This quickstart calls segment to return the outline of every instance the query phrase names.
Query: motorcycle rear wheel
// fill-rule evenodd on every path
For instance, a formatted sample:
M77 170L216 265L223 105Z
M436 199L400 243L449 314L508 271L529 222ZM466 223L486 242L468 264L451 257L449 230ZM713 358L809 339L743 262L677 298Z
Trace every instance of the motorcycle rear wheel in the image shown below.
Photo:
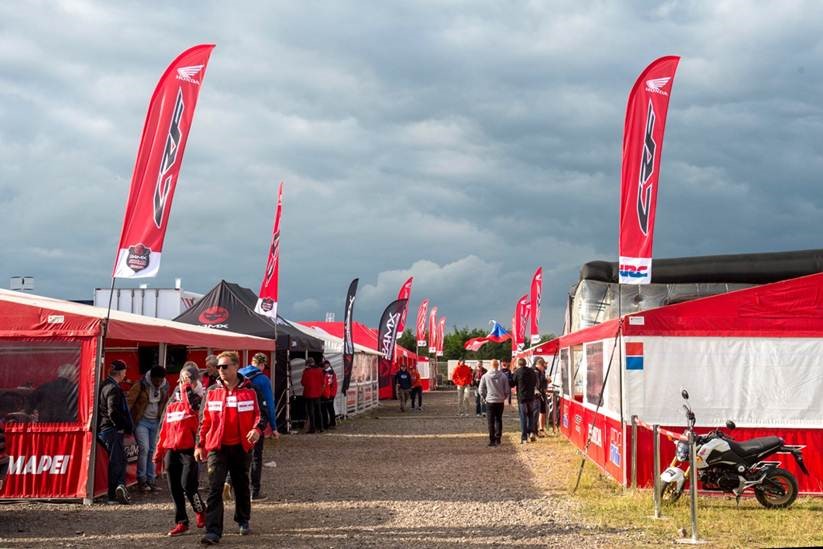
M682 494L682 490L678 490L676 482L670 481L672 482L663 483L660 488L660 500L662 504L670 505L676 503Z
M776 468L769 473L760 486L755 487L755 494L756 498L761 505L766 508L787 508L793 504L797 497L798 493L798 487L797 482L793 475L787 471L779 468Z

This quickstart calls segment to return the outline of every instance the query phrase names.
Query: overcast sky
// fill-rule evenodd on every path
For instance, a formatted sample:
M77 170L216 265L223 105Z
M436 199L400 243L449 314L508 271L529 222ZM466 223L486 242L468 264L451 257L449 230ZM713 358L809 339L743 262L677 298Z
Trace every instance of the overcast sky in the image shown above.
M168 287L180 276L185 289L204 293L222 278L257 290L263 273L278 181L285 180L281 244L280 312L292 319L320 319L331 310L341 319L345 291L354 276L361 280L355 318L373 326L406 277L415 275L411 311L427 296L453 324L483 327L494 317L508 327L516 299L527 291L532 272L541 264L545 273L541 326L547 331L560 330L565 296L585 261L616 258L620 155L627 94L638 74L652 60L668 53L682 56L671 97L662 162L654 256L660 257L820 248L823 156L823 2L651 2L620 8L617 2L466 2L174 2L1 2L0 16L0 276L34 275L38 293L72 299L91 298L93 287L108 286L135 157L149 98L162 71L178 53L197 43L216 43L199 99L170 218L159 277L145 280L153 287Z

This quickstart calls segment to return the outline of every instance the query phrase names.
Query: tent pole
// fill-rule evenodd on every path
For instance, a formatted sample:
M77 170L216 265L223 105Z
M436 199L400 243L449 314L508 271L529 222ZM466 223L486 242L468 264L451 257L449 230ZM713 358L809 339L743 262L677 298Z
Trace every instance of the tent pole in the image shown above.
M99 379L103 362L104 352L104 337L98 336L98 346L92 371L92 389L93 401L91 423L89 430L91 434L91 439L89 461L86 484L86 494L83 500L83 505L92 505L94 501L95 473L96 465L97 441L96 428L99 414L98 395Z
M287 345L286 354L286 390L285 392L286 406L285 410L286 414L286 430L287 434L291 433L291 377L290 352L289 348Z

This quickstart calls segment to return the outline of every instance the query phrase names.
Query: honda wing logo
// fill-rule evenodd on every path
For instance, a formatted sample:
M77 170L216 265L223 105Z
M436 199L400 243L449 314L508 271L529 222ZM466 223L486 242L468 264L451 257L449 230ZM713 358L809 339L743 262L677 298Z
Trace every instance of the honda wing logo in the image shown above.
M637 209L639 225L641 230L644 235L648 235L648 229L653 187L653 183L652 178L655 160L656 144L653 138L653 133L656 117L652 102L649 100L644 142L640 167Z
M646 91L651 93L655 93L668 96L668 92L661 90L668 84L672 77L661 77L663 78L651 79L646 81Z
M196 66L181 67L177 69L177 79L196 85L200 85L202 81L192 78L197 74L203 69L204 65L194 65Z
M178 92L171 120L155 189L153 204L154 223L159 230L162 226L166 206L171 194L174 176L173 170L182 138L182 132L180 124L185 107L182 93L182 89L178 88Z

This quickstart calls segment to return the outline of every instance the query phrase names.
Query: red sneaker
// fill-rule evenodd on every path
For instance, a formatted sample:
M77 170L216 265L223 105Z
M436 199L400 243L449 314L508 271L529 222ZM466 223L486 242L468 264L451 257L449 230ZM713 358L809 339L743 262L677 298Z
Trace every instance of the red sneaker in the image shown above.
M197 512L195 513L196 517L196 522L197 528L204 528L206 524L206 520L205 513L203 512Z
M185 534L189 529L188 525L182 522L175 524L175 526L168 532L167 536L174 537L179 536Z

